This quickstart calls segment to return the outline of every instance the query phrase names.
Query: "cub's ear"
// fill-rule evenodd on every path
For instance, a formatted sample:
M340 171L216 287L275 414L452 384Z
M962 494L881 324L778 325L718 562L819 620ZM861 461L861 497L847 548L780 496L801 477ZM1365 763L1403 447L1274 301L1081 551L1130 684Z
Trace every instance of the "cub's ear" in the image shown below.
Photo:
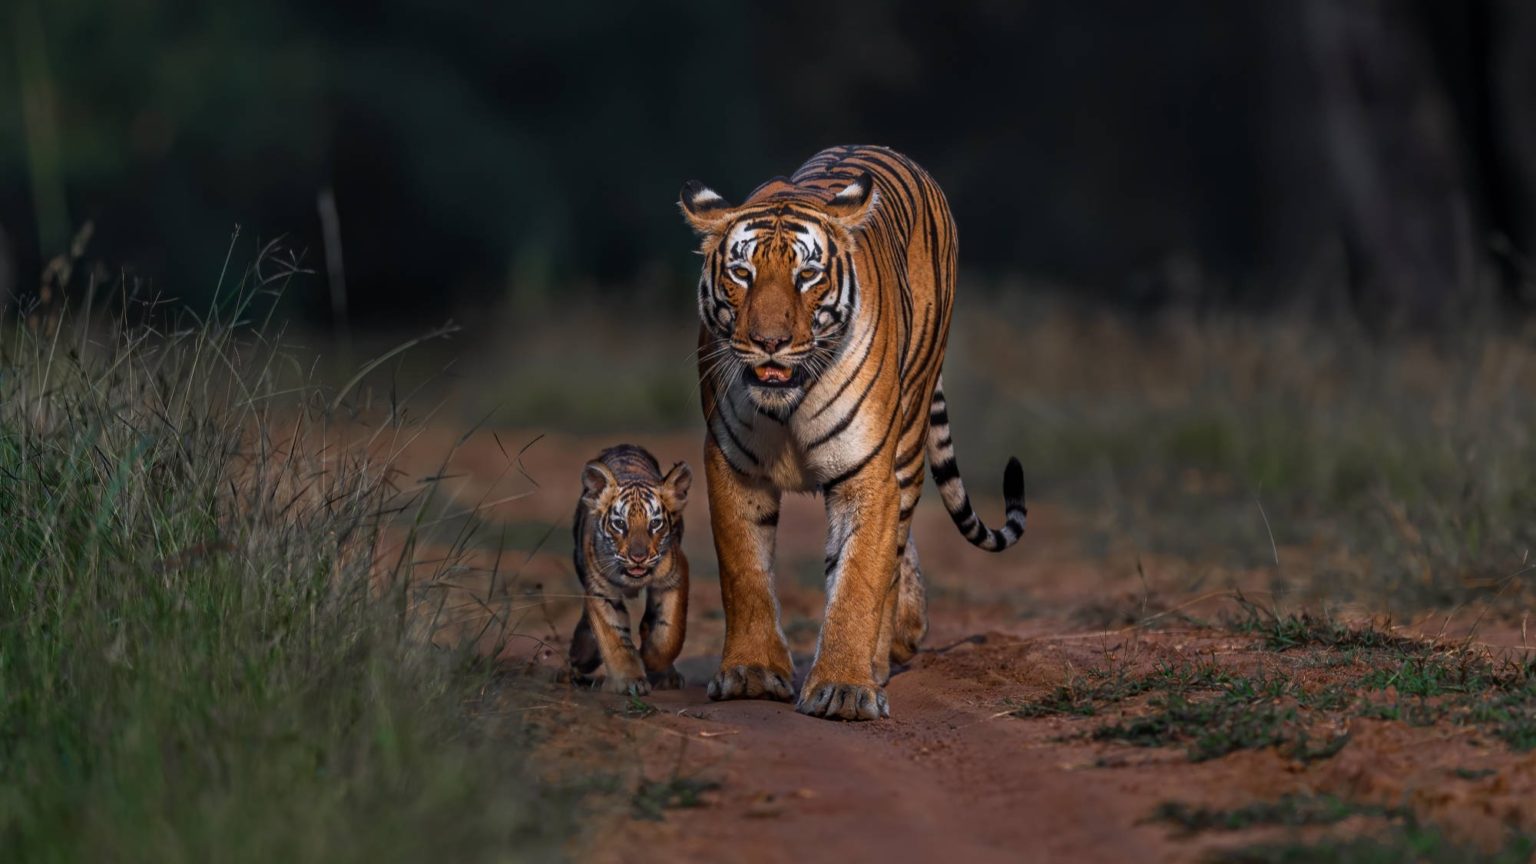
M684 462L680 462L675 464L663 480L661 488L661 497L665 506L673 513L680 513L685 507L692 480L691 468Z
M604 491L617 484L616 478L608 467L600 461L595 460L586 464L582 472L583 500L594 503L598 500Z
M718 233L729 221L733 208L722 196L698 181L691 180L685 182L680 193L679 206L684 216L696 233L702 236Z
M850 231L862 226L873 212L878 203L879 195L875 187L872 175L867 171L841 189L828 201L826 208L830 215Z

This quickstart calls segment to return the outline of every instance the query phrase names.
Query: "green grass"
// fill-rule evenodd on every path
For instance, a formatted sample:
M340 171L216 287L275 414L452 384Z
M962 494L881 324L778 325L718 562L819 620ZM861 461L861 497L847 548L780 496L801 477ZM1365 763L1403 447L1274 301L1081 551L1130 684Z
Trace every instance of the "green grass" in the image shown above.
M673 776L665 779L653 781L649 780L642 781L632 797L632 814L635 818L657 821L664 819L666 810L696 808L704 805L703 794L721 788L718 782L679 776Z
M1235 831L1257 826L1284 826L1295 827L1333 824L1355 815L1394 818L1407 815L1402 811L1359 804L1328 795L1297 795L1284 795L1275 801L1261 801L1230 809L1196 807L1180 802L1166 802L1158 806L1149 817L1153 820L1170 824L1187 833L1207 831Z
M617 715L629 719L646 719L655 715L660 711L655 706L637 696L630 695L623 706L612 711Z
M1147 675L1131 676L1122 672L1092 671L1084 679L1060 686L1042 698L1012 705L1013 716L1028 718L1052 715L1098 716L1103 707L1151 693L1147 712L1096 727L1090 734L1094 740L1113 740L1147 748L1183 744L1191 762L1218 758L1236 750L1281 746L1293 757L1304 761L1331 756L1346 743L1342 737L1319 743L1310 739L1296 703L1307 695L1285 675L1243 676L1225 669L1213 662L1199 661L1185 664L1161 664Z
M8 324L0 334L0 810L0 861L291 861L546 860L557 855L573 826L571 796L542 784L524 764L528 736L515 712L475 710L488 678L457 652L429 648L405 587L454 563L415 567L411 557L442 505L430 488L393 475L386 461L338 445L330 408L347 394L321 393L246 319L260 285L247 281L204 321L186 320L170 331L69 322L50 337ZM406 433L384 425L374 441Z
M1424 640L1400 636L1374 626L1349 626L1304 612L1282 616L1238 595L1236 601L1240 610L1237 615L1228 617L1223 624L1234 632L1262 637L1265 647L1276 652L1302 648L1322 648L1338 650L1397 651L1418 654L1425 646Z
M1190 762L1199 762L1217 758L1239 750L1278 747L1287 757L1306 762L1333 757L1349 742L1346 735L1317 740L1307 731L1308 714L1302 706L1306 694L1298 689L1293 694L1284 679L1269 679L1269 684L1278 683L1286 686L1283 693L1245 677L1234 677L1217 686L1215 694L1193 697L1175 691L1151 699L1150 712L1097 727L1090 736L1096 740L1114 740L1142 747L1184 746Z
M1536 852L1536 836L1512 833L1498 850L1490 851L1455 842L1436 828L1410 822L1378 835L1247 847L1213 854L1208 860L1225 864L1363 864L1397 864L1402 861L1420 864L1526 864Z
M1295 665L1334 672L1332 681L1305 686L1284 668L1244 674L1207 660L1161 665L1142 675L1130 674L1125 668L1091 669L1036 699L1010 703L1011 714L1023 718L1058 716L1098 717L1107 707L1148 695L1143 709L1093 728L1090 737L1145 747L1184 746L1191 762L1217 758L1237 750L1276 747L1290 758L1305 762L1331 757L1349 743L1346 735L1317 740L1309 731L1321 719L1355 716L1425 725L1446 722L1479 727L1518 752L1536 749L1536 661L1497 660L1484 654L1398 636L1373 627L1350 627L1304 615L1251 614L1229 622L1234 631L1258 638L1260 646L1282 654L1307 648L1315 655L1297 659ZM1317 654L1348 656L1348 664L1319 663Z

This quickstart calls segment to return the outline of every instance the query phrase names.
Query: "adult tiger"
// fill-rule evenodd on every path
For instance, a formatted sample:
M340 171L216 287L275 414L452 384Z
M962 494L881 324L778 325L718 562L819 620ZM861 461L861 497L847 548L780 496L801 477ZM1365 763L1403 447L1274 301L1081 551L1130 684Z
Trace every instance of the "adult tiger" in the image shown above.
M927 629L924 588L909 523L921 492L925 455L950 516L969 541L997 552L1021 538L1025 522L1022 467L1012 458L1004 473L1006 524L990 531L973 511L955 462L940 374L953 306L957 233L944 196L929 174L907 158L885 147L853 146L824 149L788 177L769 180L738 207L696 181L683 185L680 203L685 217L702 239L705 261L699 285L701 394L707 430L705 467L726 623L726 638L720 669L708 685L710 699L792 698L792 665L771 580L781 492L823 492L828 516L826 612L814 659L796 710L827 718L870 719L890 715L884 687L892 662L911 658Z

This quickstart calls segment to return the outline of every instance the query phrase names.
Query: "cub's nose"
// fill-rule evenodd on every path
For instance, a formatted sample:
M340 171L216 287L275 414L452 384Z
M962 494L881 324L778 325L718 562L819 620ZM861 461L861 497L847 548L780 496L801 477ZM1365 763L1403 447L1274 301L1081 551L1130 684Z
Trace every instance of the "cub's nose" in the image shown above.
M762 334L754 331L750 335L751 341L770 355L789 342L791 338L787 335L769 334Z

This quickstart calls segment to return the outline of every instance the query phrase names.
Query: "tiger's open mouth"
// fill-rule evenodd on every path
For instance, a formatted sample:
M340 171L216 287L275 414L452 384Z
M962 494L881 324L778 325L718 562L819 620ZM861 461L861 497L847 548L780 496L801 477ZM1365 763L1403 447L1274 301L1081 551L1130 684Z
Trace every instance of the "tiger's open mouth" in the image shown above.
M749 384L769 388L791 388L799 386L803 380L804 374L799 367L792 368L769 362L756 366L748 367L744 373Z

